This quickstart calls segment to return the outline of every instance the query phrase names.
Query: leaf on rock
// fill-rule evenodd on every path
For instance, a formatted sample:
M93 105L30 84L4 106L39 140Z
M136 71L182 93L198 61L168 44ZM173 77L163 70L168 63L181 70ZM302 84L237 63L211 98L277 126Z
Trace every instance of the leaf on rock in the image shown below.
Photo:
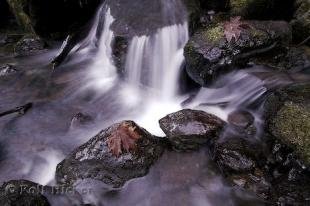
M107 143L109 150L114 156L118 157L122 154L124 150L128 152L135 149L136 147L136 142L141 136L135 131L137 127L134 127L127 123L122 123L107 139Z
M233 17L229 20L231 21L226 21L224 24L224 33L226 40L230 43L232 40L233 38L236 42L240 37L242 29L247 25L239 20L241 20L241 17L239 16L236 17Z

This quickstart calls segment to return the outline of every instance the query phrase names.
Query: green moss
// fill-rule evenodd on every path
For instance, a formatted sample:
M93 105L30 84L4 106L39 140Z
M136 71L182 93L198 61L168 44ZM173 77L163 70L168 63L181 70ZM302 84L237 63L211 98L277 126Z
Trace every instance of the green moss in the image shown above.
M295 148L297 151L304 159L307 164L310 164L310 112L309 108L304 106L305 105L298 104L291 102L286 102L282 108L278 112L276 116L273 121L273 128L272 130L274 135L282 139L286 143Z
M20 25L27 31L31 33L35 34L35 32L33 28L33 26L29 17L24 10L28 2L27 0L7 0L8 3L11 9L14 14L15 17Z
M209 41L213 43L216 43L220 41L224 36L224 28L220 25L216 25L218 26L212 27L208 29L204 32L204 37Z

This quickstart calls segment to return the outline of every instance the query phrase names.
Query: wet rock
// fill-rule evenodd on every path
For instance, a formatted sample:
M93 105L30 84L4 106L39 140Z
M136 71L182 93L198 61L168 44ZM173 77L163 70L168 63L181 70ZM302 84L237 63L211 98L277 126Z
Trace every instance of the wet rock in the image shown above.
M265 105L267 124L267 128L270 133L284 143L295 149L298 154L302 157L306 164L310 164L310 112L309 108L310 104L310 84L300 85L292 86L282 89L276 91L276 92L269 96Z
M250 61L256 65L264 65L268 66L274 70L279 71L285 71L292 70L290 71L300 70L310 65L310 49L307 47L291 47L287 50L288 49L284 49L281 51L272 51L262 55L251 58Z
M232 172L242 173L243 172L254 171L257 164L257 160L262 156L262 148L258 144L242 138L234 137L224 139L215 143L214 150L214 158L217 163L225 174Z
M258 173L257 175L251 174L232 175L229 179L233 184L239 186L239 187L258 195L261 198L266 199L268 198L270 194L270 190L272 186L261 174L258 174L261 172L256 172Z
M34 54L37 53L45 48L45 44L40 38L36 36L31 35L29 36L24 36L15 46L14 50L16 54L21 56Z
M0 205L11 206L50 206L50 205L46 197L41 194L41 192L42 186L39 185L35 183L25 180L11 180L13 181L6 182L1 186L0 191Z
M192 79L201 85L205 85L209 83L222 73L229 71L234 66L238 66L242 67L248 62L251 57L260 55L273 50L287 47L291 40L291 31L289 26L287 23L280 21L241 21L245 28L240 28L241 33L239 38L235 41L228 42L224 34L224 28L225 20L216 24L213 24L196 32L186 45L184 54L186 61L186 68L187 72Z
M255 118L250 112L242 110L238 110L233 112L228 115L228 121L229 125L226 130L233 130L231 131L225 131L228 132L236 132L240 135L244 135L246 137L252 137L257 133L256 128L254 124Z
M17 34L0 34L0 46L3 46L8 44L17 42L22 36L23 35Z
M185 6L182 3L182 1L156 1L134 0L107 0L106 3L109 7L111 9L111 13L115 20L110 28L114 31L115 36L119 36L124 37L130 39L134 36L151 35L155 33L159 29L166 26L170 26L174 24L181 24L186 20L187 14Z
M15 66L8 64L4 64L6 65L0 65L0 77L10 76L10 75L18 73L18 69L14 67Z
M295 6L297 9L294 15L294 19L292 20L290 24L292 25L293 31L293 38L295 41L296 42L300 43L302 42L306 44L309 46L310 44L310 38L309 40L310 32L310 2L307 0L296 0ZM304 42L302 41L306 40L306 42Z
M72 117L70 127L71 129L78 128L85 126L93 121L93 119L90 115L84 114L80 112L76 114Z
M215 116L202 111L186 109L170 114L163 118L159 120L160 126L161 128L167 136L174 149L178 151L195 150L200 146L207 143L211 140L213 140L217 138L224 124L222 120Z
M246 128L253 124L255 119L252 114L246 111L234 111L228 115L228 122L233 125L238 127L245 128Z
M125 72L125 65L127 54L128 46L129 44L128 39L125 38L120 36L116 36L113 43L112 49L113 55L113 59L118 70L121 75Z
M86 143L75 150L64 160L57 166L56 179L59 184L72 185L79 180L88 179L92 179L101 181L106 184L108 188L118 188L123 186L128 180L146 175L149 169L152 165L161 155L164 149L160 139L155 137L131 121L125 121L113 125L102 131Z

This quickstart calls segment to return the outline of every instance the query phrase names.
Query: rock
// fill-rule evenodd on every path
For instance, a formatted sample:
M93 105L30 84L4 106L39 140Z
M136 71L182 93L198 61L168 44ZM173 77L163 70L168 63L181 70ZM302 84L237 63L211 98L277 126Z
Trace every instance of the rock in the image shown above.
M234 111L228 115L228 122L233 125L237 127L246 128L253 124L255 119L252 114L246 111Z
M50 205L46 197L41 194L41 190L42 186L32 182L25 180L11 180L13 181L6 182L1 186L0 191L0 205L11 206L50 206Z
M45 44L40 38L36 36L31 35L29 36L24 36L15 46L14 50L16 54L21 56L34 54L37 53L45 48Z
M300 43L310 37L310 1L308 0L296 0L295 6L297 9L294 15L294 19L289 23L292 25L293 31L293 38L295 42ZM306 43L309 47L310 43L310 40L309 38L307 42L303 42Z
M293 16L294 10L294 0L287 0L283 1L279 0L254 0L256 1L250 0L230 0L230 14L233 16L241 16L247 19L251 19L266 20L270 19L291 20L289 19Z
M84 114L80 112L76 114L72 117L70 127L72 129L79 128L85 126L93 121L93 119L90 115Z
M227 133L229 133L224 135L226 136L229 135L230 137L233 133L237 132L239 136L240 135L244 135L244 137L252 137L257 133L256 128L254 124L255 122L255 118L250 112L242 110L236 110L228 115L228 122L229 124L225 132ZM230 133L232 133L232 134L228 134Z
M304 46L305 47L291 47L287 50L288 49L284 49L281 51L275 51L269 52L265 54L251 58L250 61L256 65L263 65L268 66L274 70L279 71L297 70L297 71L310 65L310 50L308 47Z
M4 46L8 44L17 42L22 36L23 35L17 34L0 34L0 46Z
M241 33L237 41L227 41L224 34L224 23L223 21L216 24L213 24L196 32L186 45L184 53L186 61L186 68L187 72L192 79L201 85L205 85L213 80L222 73L229 71L234 66L243 66L248 62L250 57L260 55L275 49L286 48L289 44L291 40L291 31L289 26L287 23L280 21L241 21L240 23L244 25L240 29Z
M0 77L10 76L10 75L18 73L18 71L13 65L7 64L3 64L5 65L0 65Z
M225 174L229 174L231 172L241 173L245 172L254 171L256 165L256 161L259 160L262 155L262 147L255 143L245 139L236 137L232 137L230 138L226 138L225 140L216 142L214 148L214 158L217 163Z
M164 149L160 139L155 137L131 121L125 121L113 125L102 131L83 145L76 149L64 160L57 166L56 179L59 184L72 185L79 180L88 179L92 179L101 181L111 188L118 188L123 186L128 180L146 175L149 169L152 165L162 154Z
M111 10L111 13L114 18L114 21L111 27L115 35L129 39L135 36L150 35L154 34L157 30L163 27L182 23L186 20L187 16L186 7L182 3L182 1L156 1L134 0L107 0L106 3Z
M259 174L256 175L252 174L240 174L238 175L232 175L229 179L233 184L241 188L251 192L255 194L259 197L263 199L268 199L268 198L270 194L270 190L272 187L272 186L264 177Z
M302 156L306 164L310 164L310 112L309 108L310 104L310 84L303 85L291 86L287 88L278 90L273 94L268 97L265 107L266 112L267 124L267 128L270 133L281 141L293 148L296 149L297 153Z
M159 120L159 123L161 128L167 136L174 149L178 151L194 150L198 149L202 145L208 143L209 141L217 138L224 124L222 120L215 116L202 111L186 109L170 114L163 118Z

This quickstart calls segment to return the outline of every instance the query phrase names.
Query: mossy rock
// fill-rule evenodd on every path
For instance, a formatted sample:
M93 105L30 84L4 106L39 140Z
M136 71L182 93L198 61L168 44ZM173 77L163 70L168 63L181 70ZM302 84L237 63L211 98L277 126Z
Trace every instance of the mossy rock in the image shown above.
M273 94L268 98L265 106L266 110L266 116L267 120L268 130L272 135L290 147L296 150L296 153L300 155L306 164L306 165L310 165L310 84L305 85L291 86L287 88L279 90Z
M247 25L247 28L241 29L241 33L240 38L235 41L228 42L225 37L224 30L224 21L215 23L199 30L193 35L185 47L184 54L186 61L186 70L190 77L199 84L203 86L212 82L219 75L228 71L238 64L244 65L250 57L255 56L259 53L265 52L265 49L270 50L278 48L287 47L291 40L291 31L289 26L286 22L280 21L244 21L243 23Z
M15 15L16 19L21 26L25 29L25 31L35 34L35 29L34 31L33 25L29 16L26 11L27 5L29 4L29 0L7 0L13 14Z
M295 13L294 18L291 22L292 27L293 29L293 33L294 41L297 43L299 43L303 41L309 37L310 35L310 1L308 0L296 0L296 7L297 9ZM310 40L306 41L307 45L310 45Z

